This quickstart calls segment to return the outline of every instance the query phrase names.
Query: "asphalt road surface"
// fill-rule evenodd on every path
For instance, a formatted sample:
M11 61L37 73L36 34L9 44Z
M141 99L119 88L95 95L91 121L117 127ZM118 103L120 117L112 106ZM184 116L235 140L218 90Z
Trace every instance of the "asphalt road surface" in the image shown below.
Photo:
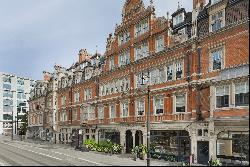
M54 148L50 146L43 146L43 149L40 145L38 146L31 145L27 144L27 146L24 142L20 142L3 139L0 139L0 166L98 166L107 165L105 164L98 163L93 161L85 160L82 158L78 158L65 153L65 151L61 151L56 148Z

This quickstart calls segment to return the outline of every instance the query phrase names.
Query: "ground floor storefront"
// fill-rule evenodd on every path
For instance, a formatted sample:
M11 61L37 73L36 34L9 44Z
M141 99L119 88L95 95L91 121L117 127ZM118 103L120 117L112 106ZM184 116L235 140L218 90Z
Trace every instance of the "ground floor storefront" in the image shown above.
M210 121L204 122L183 122L151 123L150 128L150 150L151 158L158 159L164 159L168 161L174 161L183 162L183 161L208 165L208 161L212 158L213 159L219 158L222 162L231 163L247 164L249 161L249 121L228 122L214 121ZM126 124L117 124L115 125L104 125L86 126L67 128L61 128L58 137L58 141L65 143L72 143L72 146L80 146L87 139L94 139L98 144L102 141L109 140L113 143L120 144L122 147L122 153L131 153L131 150L136 146L147 144L147 130L145 124L136 124L132 125Z

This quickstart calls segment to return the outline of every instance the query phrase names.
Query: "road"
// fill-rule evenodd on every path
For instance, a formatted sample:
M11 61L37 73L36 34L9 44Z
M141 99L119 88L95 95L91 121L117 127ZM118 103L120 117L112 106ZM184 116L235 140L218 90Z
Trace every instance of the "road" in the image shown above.
M93 152L83 152L77 151L72 148L68 146L57 144L50 144L42 142L36 142L27 140L23 141L19 141L15 140L12 141L10 137L2 136L0 134L0 166L146 166L146 160L140 160L134 161L130 158L123 155L111 155ZM152 166L175 166L178 164L171 164L165 161L161 162L152 160L151 163Z
M61 148L49 146L50 145L45 145L31 144L19 141L12 141L5 138L4 139L0 137L0 166L98 166L109 165L107 164L100 163L77 157L65 153L65 148L62 152Z

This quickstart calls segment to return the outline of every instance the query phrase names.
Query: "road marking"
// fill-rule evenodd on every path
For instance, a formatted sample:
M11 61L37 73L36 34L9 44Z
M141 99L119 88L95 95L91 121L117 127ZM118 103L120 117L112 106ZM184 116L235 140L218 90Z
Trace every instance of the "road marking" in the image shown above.
M43 153L36 152L32 150L26 149L23 147L15 146L8 144L7 145L18 148L24 150L37 154L41 155L55 159L62 161L62 159L48 155L47 155Z
M77 159L85 161L91 163L102 166L106 166L107 165L103 164L92 161L80 158L77 158Z
M102 166L107 166L104 164L100 163L85 159L81 158L74 157L66 154L55 151L49 150L53 153L62 155L72 158L77 159L88 162L94 164ZM38 154L53 158L56 159L61 160L63 159L61 159L47 155L46 155L42 153L35 152L31 150L26 150L28 151ZM26 146L39 149L41 150L45 150L47 149L43 149L38 147L28 145L24 145ZM16 146L18 148L22 148L24 147L20 147ZM12 146L11 144L10 146ZM27 149L23 149L25 150Z

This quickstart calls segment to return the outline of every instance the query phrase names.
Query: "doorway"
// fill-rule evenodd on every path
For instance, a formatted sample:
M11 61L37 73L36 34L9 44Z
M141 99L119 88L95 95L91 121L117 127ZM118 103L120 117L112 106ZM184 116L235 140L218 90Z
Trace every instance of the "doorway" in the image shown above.
M208 165L209 157L209 141L198 141L197 144L197 156L198 164L201 164Z
M131 151L133 148L133 139L132 132L129 130L127 130L126 133L126 153L131 153Z
M138 130L137 132L136 130L135 139L135 146L141 146L139 145L143 144L143 138L142 131Z

